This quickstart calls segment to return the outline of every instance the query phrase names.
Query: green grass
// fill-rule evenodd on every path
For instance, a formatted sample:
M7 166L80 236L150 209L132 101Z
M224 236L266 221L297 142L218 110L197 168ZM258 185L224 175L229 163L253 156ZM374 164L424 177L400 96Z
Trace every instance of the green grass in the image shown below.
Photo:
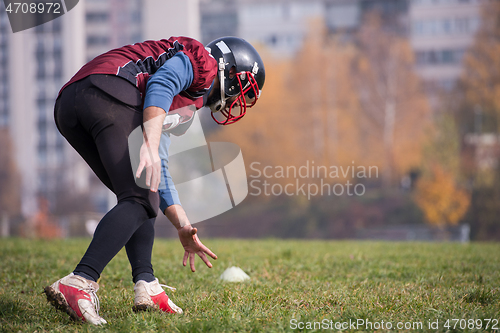
M177 240L157 240L154 247L153 260L156 275L161 282L178 288L176 293L169 293L175 303L184 309L185 315L175 316L154 312L135 314L131 309L133 302L133 288L128 261L123 250L108 266L101 276L99 295L101 303L101 315L110 323L103 328L72 322L67 315L52 308L42 292L44 286L71 272L88 245L89 239L75 239L52 241L1 239L0 244L0 332L95 332L99 331L120 332L268 332L292 331L290 321L294 319L304 322L345 322L363 319L376 323L421 322L423 329L392 330L397 331L448 331L444 326L447 319L500 319L500 244L406 243L340 241L231 240L203 240L219 256L211 270L203 266L201 260L197 259L197 272L193 273L181 264L183 250ZM234 265L240 267L251 276L251 280L241 284L222 283L217 279L225 269ZM460 329L460 321L451 322L451 332L479 332L485 329ZM428 330L428 323L439 321L439 329ZM374 331L363 326L359 330ZM316 328L302 331L323 331Z

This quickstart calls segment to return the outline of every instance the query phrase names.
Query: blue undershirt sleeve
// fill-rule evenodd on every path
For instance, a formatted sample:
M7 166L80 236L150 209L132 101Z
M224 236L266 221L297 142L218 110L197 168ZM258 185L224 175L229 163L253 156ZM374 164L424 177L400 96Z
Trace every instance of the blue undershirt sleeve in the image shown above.
M148 80L146 88L146 94L144 104L144 108L151 106L159 107L168 112L172 103L174 97L182 91L187 89L191 86L193 79L193 68L188 56L181 51L173 57L165 62Z
M182 91L188 89L192 82L193 78L193 72L192 65L187 55L182 52L178 52L175 56L168 60L149 79L147 83L144 108L151 106L159 107L168 112L172 103L174 97ZM162 183L159 190L160 200L160 208L162 212L169 206L176 204L181 205L180 200L172 179L168 169L168 150L170 143L170 138L168 133L162 133L159 150L161 161Z
M162 212L169 206L174 204L181 205L178 193L175 187L171 176L168 169L168 149L170 145L170 138L168 133L162 133L159 149L159 153L161 160L161 164L162 182L159 188L160 204L160 208Z

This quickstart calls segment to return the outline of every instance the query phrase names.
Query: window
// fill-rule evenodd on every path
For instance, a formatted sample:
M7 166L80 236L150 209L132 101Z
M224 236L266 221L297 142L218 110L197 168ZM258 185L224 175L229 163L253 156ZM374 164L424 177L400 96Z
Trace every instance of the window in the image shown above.
M437 53L433 50L428 52L427 62L430 64L436 64L438 61L437 57Z
M419 65L424 65L426 62L426 55L427 55L425 51L417 51L415 55L416 57L416 64Z
M456 32L460 34L467 33L469 32L469 22L468 18L457 18L455 22L456 30Z
M62 52L62 45L61 38L56 38L55 37L53 46L53 50L55 57L58 53L60 55Z
M52 31L56 33L60 33L61 32L61 28L62 22L60 18L55 18L57 19L52 20Z
M55 143L56 149L63 149L64 141L63 137L58 131L56 132Z
M478 17L460 17L458 18L445 18L437 20L436 19L420 20L412 22L412 33L415 35L440 35L463 34L468 34L473 33L477 30L480 25L481 21Z
M64 163L65 159L64 151L62 148L55 151L55 152L57 163L60 164Z
M274 34L270 36L269 39L269 44L273 46L276 46L278 42L278 37Z
M101 45L105 45L109 44L110 40L110 38L106 36L92 36L92 35L87 37L87 45L92 46Z
M455 82L455 80L449 79L444 79L439 81L438 82L438 86L445 90L450 91L454 88Z
M86 15L86 19L87 23L100 23L107 22L109 19L109 14L105 12L88 12Z
M434 65L453 65L461 63L463 56L465 52L463 49L444 49L442 50L421 50L415 52L416 64L417 66Z
M444 63L452 63L454 62L453 51L451 50L443 50L441 53L441 62Z
M451 34L452 32L452 23L450 19L444 19L442 22L443 33L446 34Z
M63 79L62 78L62 70L61 66L56 66L54 70L54 79L59 80Z
M131 15L131 19L133 23L140 23L142 21L141 18L141 12L139 11L134 11Z
M38 98L37 101L37 106L39 117L40 118L45 116L46 104L46 99L44 98Z
M44 57L45 51L43 43L43 41L39 39L37 42L36 49L36 55L37 59L45 58Z
M45 57L41 57L37 59L37 71L36 78L40 80L45 79L46 75L45 61Z
M37 151L38 156L38 160L41 165L46 165L47 163L47 151L46 149L42 149L39 147Z

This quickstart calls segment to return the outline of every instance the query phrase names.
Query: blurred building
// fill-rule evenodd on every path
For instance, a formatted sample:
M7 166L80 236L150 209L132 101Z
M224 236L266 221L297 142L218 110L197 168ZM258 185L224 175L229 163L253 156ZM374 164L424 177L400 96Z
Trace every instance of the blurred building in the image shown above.
M37 196L42 195L50 200L54 200L60 188L71 188L77 192L79 183L74 183L78 176L74 158L69 147L57 130L53 118L53 105L60 87L83 62L83 32L82 6L77 7L62 17L31 29L13 34L2 3L0 10L0 31L1 51L0 74L1 78L0 89L0 103L1 125L9 127L15 153L15 158L21 177L22 212L27 216L33 215L37 210Z
M481 19L481 5L485 0L412 0L410 8L411 32L411 43L416 55L417 71L424 81L428 90L433 91L440 89L448 90L452 89L462 70L462 61L465 51L473 44L474 36L480 25Z
M309 22L313 19L323 19L330 33L337 33L346 39L358 30L367 14L373 12L379 13L383 20L384 28L409 38L415 53L417 73L421 76L429 92L452 89L461 71L463 55L473 41L481 19L481 5L485 0L296 0L292 1L282 0L201 0L200 4L201 18L202 42L207 43L218 37L229 35L236 35L257 44L264 45L270 52L278 57L292 57L301 46L309 28Z
M402 35L408 36L415 51L418 72L430 89L437 87L448 89L452 88L461 71L462 59L465 51L472 43L480 22L480 6L486 0L297 0L293 1L279 0L201 0L200 6L201 16L202 40L205 44L218 37L229 35L235 35L266 46L276 56L292 56L301 46L309 26L309 21L315 18L323 19L330 32L339 33L347 37L358 30L366 14L372 12L378 12L382 16L385 27Z
M341 33L348 36L357 30L368 12L376 11L381 14L387 26L405 34L408 30L408 0L297 0L293 1L279 0L240 0L236 1L220 0L201 0L200 6L201 16L202 42L207 43L216 38L229 35L234 35L265 46L273 54L280 57L291 57L301 47L313 19L320 19L324 21L329 31L333 33Z
M268 47L271 52L278 56L291 56L299 49L308 31L309 25L312 19L323 17L324 6L324 2L316 0L304 1L261 1L241 0L238 9L238 19L239 23L237 32L240 37L254 42L258 42Z
M402 35L407 35L408 31L409 23L408 13L410 4L409 0L327 0L325 3L325 21L330 32L348 34L356 32L362 23L367 14L374 12L378 13L382 18L385 28Z
M143 13L142 26L143 39L157 39L168 38L171 36L187 36L192 38L199 39L201 34L200 31L200 9L199 0L141 0Z
M231 35L243 38L253 43L264 45L276 56L292 56L302 44L303 39L307 33L310 20L324 17L325 0L300 0L296 1L276 0L239 0L235 1L221 0L201 0L200 6L201 20L202 42L206 44L219 37Z
M86 46L86 61L92 60L95 56L117 47L138 42L142 40L142 29L141 25L142 9L141 0L85 0L85 24Z
M225 36L231 36L238 35L238 30L239 22L237 9L238 5L237 1L231 0L200 0L200 21L201 33L200 37L202 42L206 45L211 41L217 38Z
M8 64L9 60L8 53L10 42L7 34L10 30L10 28L6 13L1 7L0 16L0 127L4 127L8 125L9 121L9 87L7 77L8 79Z

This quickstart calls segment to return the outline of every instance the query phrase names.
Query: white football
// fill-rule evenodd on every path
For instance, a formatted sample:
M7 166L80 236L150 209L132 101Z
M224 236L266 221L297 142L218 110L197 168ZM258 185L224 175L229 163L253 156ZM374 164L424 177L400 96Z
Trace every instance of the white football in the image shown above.
M221 280L229 282L242 282L246 280L249 280L250 278L241 268L233 266L225 270L220 277Z

